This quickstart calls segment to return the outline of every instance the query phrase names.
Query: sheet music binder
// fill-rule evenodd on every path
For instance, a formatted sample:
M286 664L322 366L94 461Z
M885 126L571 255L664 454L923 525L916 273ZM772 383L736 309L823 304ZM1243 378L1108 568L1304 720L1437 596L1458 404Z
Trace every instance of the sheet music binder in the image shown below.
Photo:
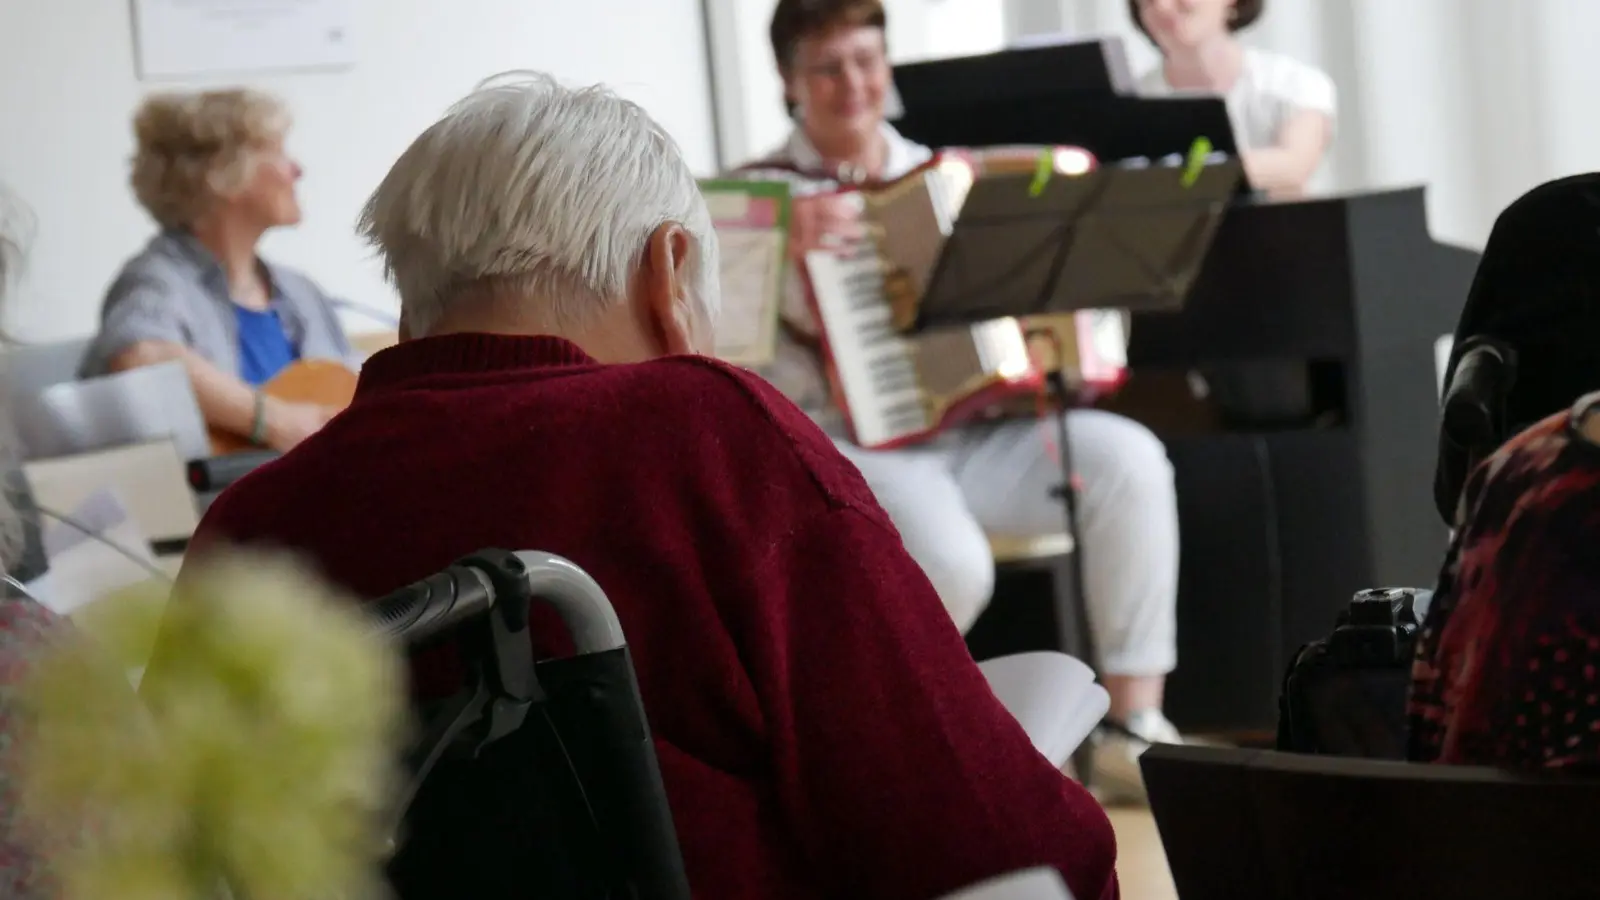
M997 175L978 179L968 194L919 304L914 330L967 324L1007 317L1025 317L1090 309L1173 310L1181 307L1200 270L1220 221L1244 174L1236 158L1205 165L1187 185L1183 167L1106 167L1081 175L1052 177L1035 193L1030 175Z

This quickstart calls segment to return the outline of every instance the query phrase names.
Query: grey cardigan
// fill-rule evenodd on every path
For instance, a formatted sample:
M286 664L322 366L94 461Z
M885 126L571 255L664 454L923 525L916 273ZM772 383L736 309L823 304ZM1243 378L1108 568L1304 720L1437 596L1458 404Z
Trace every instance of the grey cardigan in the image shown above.
M237 374L239 367L238 325L224 270L209 251L187 232L168 229L156 235L140 253L127 262L110 287L102 307L100 331L87 349L79 374L86 378L107 374L111 360L132 345L146 340L177 343L194 350L224 371ZM277 311L289 339L302 359L334 359L354 365L355 361L331 299L307 277L290 269L264 263L270 281L272 307Z

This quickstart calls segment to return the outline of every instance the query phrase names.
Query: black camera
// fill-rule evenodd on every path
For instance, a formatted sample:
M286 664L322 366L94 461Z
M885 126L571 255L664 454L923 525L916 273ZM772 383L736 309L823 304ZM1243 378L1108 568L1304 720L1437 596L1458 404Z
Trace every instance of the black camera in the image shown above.
M1362 591L1355 595L1348 608L1340 613L1334 631L1327 640L1328 652L1347 665L1391 665L1397 663L1409 667L1419 624L1415 609L1419 590L1403 588L1382 588Z
M1338 618L1330 636L1306 645L1295 655L1282 682L1277 749L1300 753L1404 760L1407 734L1406 707L1415 642L1420 625L1418 607L1425 609L1432 592L1408 588L1385 588L1359 591Z

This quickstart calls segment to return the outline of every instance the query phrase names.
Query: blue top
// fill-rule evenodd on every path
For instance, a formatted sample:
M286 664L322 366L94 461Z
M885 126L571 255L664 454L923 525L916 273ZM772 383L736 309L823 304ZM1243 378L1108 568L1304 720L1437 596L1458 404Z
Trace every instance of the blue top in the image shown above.
M238 330L239 377L252 386L259 386L269 381L291 363L299 359L299 353L291 342L276 309L254 310L235 305Z
M231 299L225 274L213 256L190 234L178 229L160 232L139 255L128 262L109 289L102 309L100 332L90 346L80 371L80 378L107 374L110 360L131 345L143 341L162 341L189 347L221 369L252 380L243 354L264 345L245 334L246 320ZM284 359L333 359L358 369L360 359L352 353L339 322L334 301L306 277L290 269L263 262L270 283L272 320L259 327L265 332L270 325L275 341L288 340L293 356L264 356L259 361L264 367L281 369Z

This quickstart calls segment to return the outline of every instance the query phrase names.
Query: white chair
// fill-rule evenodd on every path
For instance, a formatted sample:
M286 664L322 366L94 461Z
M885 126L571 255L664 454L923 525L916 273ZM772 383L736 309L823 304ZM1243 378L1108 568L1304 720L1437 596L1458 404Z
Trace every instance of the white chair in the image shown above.
M34 396L52 385L75 380L89 342L87 338L42 344L17 344L6 346L3 356L7 394L13 398Z
M173 361L87 380L56 383L31 396L17 397L13 413L15 426L30 459L84 453L133 443L170 438L186 461L211 454L208 434L183 363Z

